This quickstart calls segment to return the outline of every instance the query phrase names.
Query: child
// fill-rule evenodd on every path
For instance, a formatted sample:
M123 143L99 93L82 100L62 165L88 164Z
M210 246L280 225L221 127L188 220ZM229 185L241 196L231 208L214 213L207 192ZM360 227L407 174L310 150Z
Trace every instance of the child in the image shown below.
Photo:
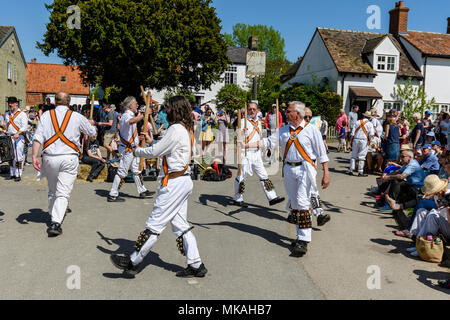
M342 126L339 137L339 141L338 152L341 152L342 150L345 152L347 152L346 145L346 139L345 141L346 135L346 123L344 120L342 123Z

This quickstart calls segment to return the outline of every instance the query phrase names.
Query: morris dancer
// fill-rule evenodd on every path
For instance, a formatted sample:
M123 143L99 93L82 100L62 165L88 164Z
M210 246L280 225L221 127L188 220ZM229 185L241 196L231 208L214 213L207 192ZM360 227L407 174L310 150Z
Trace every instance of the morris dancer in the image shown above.
M178 238L176 240L178 249L187 259L187 268L177 273L177 277L204 277L207 271L200 257L195 237L187 220L188 199L192 192L193 184L190 175L190 169L189 165L192 157L194 140L193 117L190 104L184 96L176 96L169 99L167 108L168 114L168 120L171 125L162 139L148 148L138 148L134 150L135 157L154 158L162 156L162 169L158 179L160 184L153 209L147 221L146 228L139 236L136 242L135 251L129 256L111 255L111 260L115 267L135 275L138 271L138 266L150 251L169 222L172 224L172 229ZM153 137L144 131L145 138L148 143L152 143Z
M234 183L235 187L235 195L233 204L239 206L244 207L246 206L243 201L243 196L245 189L245 179L247 174L253 175L253 171L257 174L260 179L260 183L271 206L286 200L284 197L277 197L274 186L269 178L266 170L264 167L260 150L257 143L258 141L262 141L262 137L261 122L257 120L258 108L256 102L251 102L248 106L248 119L241 119L241 128L244 128L245 121L247 121L246 128L250 129L243 132L246 138L245 143L255 143L255 147L248 148L246 156L244 149L241 151L242 167L241 175L237 176Z

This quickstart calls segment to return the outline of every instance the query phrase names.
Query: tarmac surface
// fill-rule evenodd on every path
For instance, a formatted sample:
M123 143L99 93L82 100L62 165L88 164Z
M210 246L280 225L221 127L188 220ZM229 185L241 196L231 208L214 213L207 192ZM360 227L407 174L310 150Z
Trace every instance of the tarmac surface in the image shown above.
M369 187L376 184L374 175L364 178L346 175L350 154L331 151L329 155L331 185L320 193L324 208L332 220L320 228L313 219L313 238L306 255L299 258L291 255L290 243L295 237L295 226L286 222L285 202L270 207L263 193L257 176L248 177L244 196L249 208L230 206L236 169L232 169L233 178L222 182L195 181L193 193L189 200L188 219L193 226L202 259L209 272L205 278L179 279L174 274L185 267L185 258L178 251L170 226L162 233L152 251L143 262L140 271L135 277L123 274L110 263L109 256L113 253L131 253L138 235L144 228L156 196L148 199L139 199L134 183L126 183L120 191L127 201L123 203L109 203L105 200L112 184L77 181L71 196L69 213L62 226L64 234L55 238L48 238L46 231L50 218L47 212L47 180L36 181L36 171L27 165L22 182L7 181L0 177L0 220L0 287L0 299L201 299L254 299L258 300L273 299L299 300L320 299L449 299L449 291L437 287L437 280L450 277L449 269L410 256L406 250L412 242L392 234L397 228L391 214L374 209L374 198L367 195ZM286 196L280 172L270 177L279 196ZM145 181L146 187L154 193L157 188L157 181ZM318 176L319 185L323 173L320 168Z

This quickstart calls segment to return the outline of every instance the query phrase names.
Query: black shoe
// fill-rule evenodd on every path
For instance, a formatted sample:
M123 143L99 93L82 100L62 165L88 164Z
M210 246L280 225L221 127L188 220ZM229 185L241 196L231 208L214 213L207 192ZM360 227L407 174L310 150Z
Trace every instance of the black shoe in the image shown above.
M120 256L114 254L110 256L110 259L114 266L118 268L119 269L124 270L124 272L134 275L138 273L138 267L133 265L131 261L129 256Z
M301 240L297 240L295 245L294 248L294 253L302 255L307 253L307 244L309 243Z
M353 176L353 172L350 170L346 173L349 175Z
M234 200L230 203L233 205L235 205L241 207L247 207L249 206L242 201L238 201Z
M21 177L15 177L14 180L16 182L20 182L21 181Z
M109 196L108 194L107 201L108 202L124 202L125 200L125 199L118 196Z
M147 189L146 191L139 194L140 198L144 199L145 198L150 198L152 194Z
M276 204L284 201L286 199L283 197L278 197L277 195L277 197L269 201L269 205L272 206Z
M446 289L450 289L450 279L446 279L448 280L439 280L438 283L439 286Z
M10 176L6 178L4 179L6 180L14 180L15 178L15 176Z
M62 229L60 224L52 222L50 226L47 230L48 235L51 236L57 236L62 234Z
M329 214L322 214L317 217L317 222L318 226L322 226L328 222L331 218Z
M363 173L359 173L358 176L359 177L368 177L368 174Z
M93 182L93 179L90 177L88 177L87 180L89 182Z
M206 275L207 271L207 270L202 262L199 268L196 269L192 267L190 265L185 269L176 273L176 276L179 277L183 277L187 278L194 277L203 277Z

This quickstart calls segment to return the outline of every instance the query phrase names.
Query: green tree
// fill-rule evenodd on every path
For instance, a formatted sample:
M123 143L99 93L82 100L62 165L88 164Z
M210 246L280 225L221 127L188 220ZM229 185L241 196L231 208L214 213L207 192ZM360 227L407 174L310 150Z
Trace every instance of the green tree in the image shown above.
M196 102L196 98L194 94L190 91L186 89L183 89L179 88L175 90L169 90L165 93L164 98L164 103L167 103L170 98L177 95L181 95L187 98L190 103L194 103Z
M210 0L104 0L98 1L74 0L56 0L51 4L46 6L50 13L50 19L42 42L37 42L37 47L46 55L56 51L58 56L68 65L78 65L84 75L91 83L98 84L105 88L114 86L124 95L140 93L139 85L151 87L159 90L168 87L192 87L197 89L210 87L212 83L217 82L229 64L229 60L226 54L227 46L221 31L220 21ZM74 3L81 9L81 29L69 29L66 24L69 15L65 10Z
M248 101L249 95L247 91L241 88L235 84L225 84L219 91L216 96L217 106L224 107L226 111L231 112L238 109L245 107L245 102Z
M435 99L434 96L431 100L427 100L427 95L422 85L418 86L413 86L411 77L405 84L398 84L394 91L393 97L402 102L403 106L402 113L410 123L413 123L413 113L419 113L423 116L425 109L431 109L435 103Z
M269 27L265 25L249 25L238 23L233 26L233 31L231 35L226 33L224 35L230 45L241 47L248 47L248 38L253 35L258 35L258 51L265 51L266 53L267 60L280 59L286 59L286 53L284 49L285 45L284 38L281 37L281 33L273 28L272 26Z

